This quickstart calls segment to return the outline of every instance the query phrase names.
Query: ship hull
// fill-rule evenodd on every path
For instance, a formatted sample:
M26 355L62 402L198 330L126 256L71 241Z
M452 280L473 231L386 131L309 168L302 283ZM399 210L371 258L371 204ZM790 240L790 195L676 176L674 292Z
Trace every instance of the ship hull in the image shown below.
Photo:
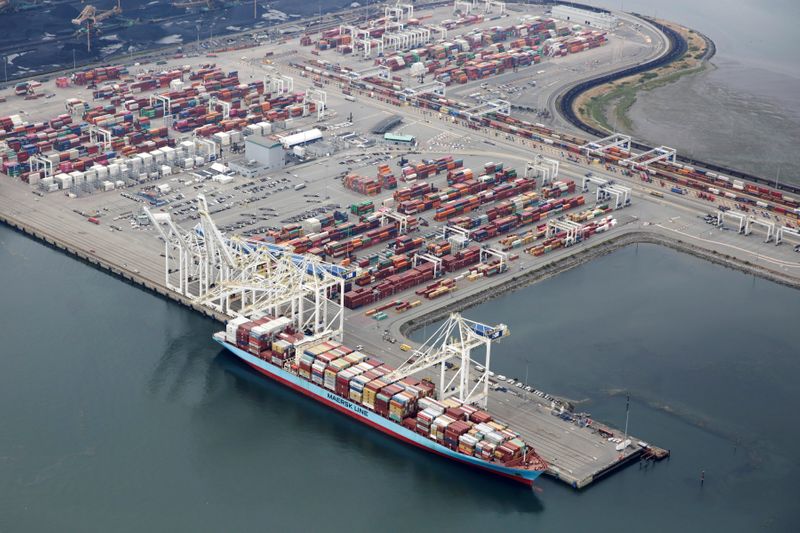
M365 407L345 399L331 391L280 368L215 337L216 341L250 366L264 375L331 408L392 437L445 458L530 486L543 472L539 470L532 470L507 467L489 462L459 453L437 443L371 411Z

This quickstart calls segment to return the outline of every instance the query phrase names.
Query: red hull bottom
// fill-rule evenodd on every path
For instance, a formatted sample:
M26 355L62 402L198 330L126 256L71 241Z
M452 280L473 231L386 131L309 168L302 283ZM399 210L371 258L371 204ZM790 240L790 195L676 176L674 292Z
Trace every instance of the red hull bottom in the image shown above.
M354 419L370 427L423 450L433 453L441 457L458 462L460 464L470 467L515 481L529 487L533 487L533 481L509 475L486 468L480 467L470 463L458 461L437 451L423 446L396 433L390 431L383 427L363 418L358 417L351 411L337 404L326 399L314 395L277 375L270 373L247 361L243 361L263 375L273 379L304 395Z

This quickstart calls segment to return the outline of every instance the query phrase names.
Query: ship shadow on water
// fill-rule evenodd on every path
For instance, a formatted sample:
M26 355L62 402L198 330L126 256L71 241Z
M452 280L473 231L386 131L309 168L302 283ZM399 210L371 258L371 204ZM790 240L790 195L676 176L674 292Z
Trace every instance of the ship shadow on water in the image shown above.
M213 350L209 350L209 345L206 336L189 333L170 337L162 354L156 362L147 382L147 389L150 394L158 396L172 403L178 400L194 404L203 402L219 383L220 374L214 372L209 362L213 355Z
M390 472L389 477L412 474L415 482L425 486L425 490L454 497L448 499L450 506L458 505L468 509L489 504L493 510L537 514L545 510L543 503L537 495L537 491L511 481L447 460L393 439L264 376L226 350L221 350L211 363L236 378L236 391L265 406L281 405L280 416L290 425L300 426L304 432L318 435L319 440L332 442L332 448L346 449Z

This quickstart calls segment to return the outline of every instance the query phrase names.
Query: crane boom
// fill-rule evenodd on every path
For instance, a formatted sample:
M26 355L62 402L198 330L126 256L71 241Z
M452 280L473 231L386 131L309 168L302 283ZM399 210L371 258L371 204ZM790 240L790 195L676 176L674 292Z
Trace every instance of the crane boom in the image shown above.
M491 349L491 342L509 334L508 326L501 324L492 326L469 320L453 312L437 331L418 349L414 350L408 360L395 370L380 378L387 382L394 382L426 369L440 365L440 381L438 392L440 401L454 393L462 403L479 403L485 406L488 395ZM473 363L471 356L472 349L481 347L486 349L486 360L473 385L471 370ZM448 382L446 378L446 363L451 360L457 361L459 366Z

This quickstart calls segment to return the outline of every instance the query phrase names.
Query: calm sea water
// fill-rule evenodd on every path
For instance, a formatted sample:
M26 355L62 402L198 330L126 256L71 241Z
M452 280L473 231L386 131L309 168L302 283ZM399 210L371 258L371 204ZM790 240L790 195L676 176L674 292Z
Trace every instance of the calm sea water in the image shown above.
M714 68L698 75L686 77L675 83L650 92L640 93L630 113L634 127L632 133L651 142L673 146L683 153L706 160L721 163L779 181L800 184L800 154L795 148L800 136L800 61L796 58L800 45L800 35L794 27L800 18L800 3L792 0L702 0L675 0L668 2L657 0L594 0L587 3L672 20L704 33L716 43L717 53L712 61Z
M621 425L624 415L624 391L632 392L631 432L673 450L673 458L645 471L633 466L580 493L543 478L538 493L467 470L395 442L253 373L209 340L218 325L0 227L0 268L8 282L0 284L2 352L0 371L0 531L89 531L396 530L400 529L548 531L618 531L620 525L642 531L794 531L799 517L793 483L800 473L795 453L798 431L793 419L799 405L797 348L800 333L790 325L800 311L797 292L651 245L631 247L557 277L473 309L469 317L508 322L514 334L495 349L496 370L522 377L527 364L532 385L576 399L599 419ZM705 469L705 487L697 480Z

